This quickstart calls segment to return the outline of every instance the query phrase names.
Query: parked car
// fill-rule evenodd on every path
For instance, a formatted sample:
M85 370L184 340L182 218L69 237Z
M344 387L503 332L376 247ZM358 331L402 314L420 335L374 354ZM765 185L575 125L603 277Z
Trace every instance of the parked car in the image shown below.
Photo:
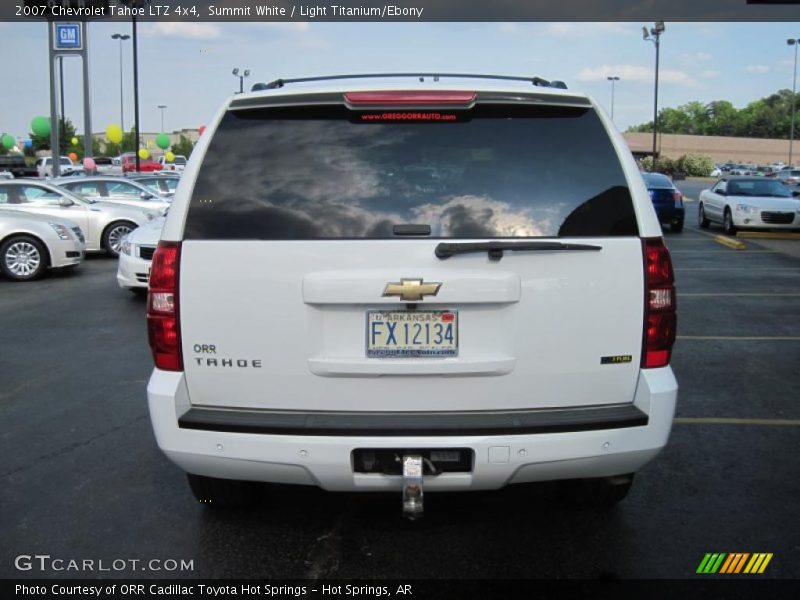
M777 172L777 179L782 182L786 184L791 186L795 186L800 185L800 170L796 169L787 169Z
M158 212L145 210L123 204L95 201L42 181L26 179L16 179L12 181L0 182L0 197L6 197L6 208L29 214L32 213L67 219L76 223L84 234L86 242L86 251L93 252L103 251L112 256L118 256L121 241L129 232L159 216Z
M485 490L536 480L580 480L581 500L607 505L623 499L636 473L666 445L675 408L677 384L669 364L676 326L674 276L658 218L628 148L608 134L616 128L591 97L539 79L514 81L445 76L436 78L375 76L295 85L291 79L227 99L184 174L193 185L179 186L151 265L147 323L155 367L147 388L155 439L168 457L187 472L194 495L209 507L252 501L262 482L303 484L341 491L392 491L404 497L407 515L422 509L423 492Z
M67 156L61 156L59 161L60 169L60 176L66 176L72 174L83 172L83 167L75 163ZM36 166L39 177L53 177L53 172L52 157L48 156L44 157L39 157L36 162Z
M113 176L120 175L122 171L120 166L114 164L114 160L110 157L94 157L94 161L96 166L95 172L91 175L102 175Z
M178 175L172 174L174 172L159 172L155 173L140 174L132 173L127 175L128 178L146 187L152 192L171 200L177 188L180 178Z
M702 191L699 198L698 221L700 227L708 228L711 222L721 223L726 234L733 235L739 228L768 229L790 229L800 227L800 200L793 196L789 188L779 180L754 177L726 177L717 182L712 188Z
M181 173L185 170L185 167L187 163L186 157L182 155L175 155L174 160L172 161L167 161L165 156L161 156L158 161L164 171L171 171Z
M147 291L150 270L153 256L157 246L164 223L164 217L159 217L129 233L122 242L117 271L117 282L120 287L135 293L142 293Z
M85 242L83 234L78 225L68 220L47 215L28 214L7 208L8 192L0 189L0 269L7 278L17 281L29 281L42 277L48 269L58 269L77 266L83 260L85 251Z
M0 172L6 172L12 176L8 178L35 177L39 176L36 166L28 166L23 155L19 154L7 154L5 155L0 155Z
M643 173L642 175L659 220L663 224L669 224L671 231L678 233L683 230L685 210L683 202L683 195L674 184L670 178L662 174L656 173Z
M138 182L127 178L108 176L92 176L79 179L56 179L51 181L53 184L91 199L130 205L144 209L162 212L169 206L169 201Z
M716 167L714 168L713 168L709 175L711 177L718 177L722 176L723 172L721 168L720 167Z
M127 153L122 155L121 156L121 167L123 173L136 172L136 157L135 153ZM139 159L139 171L143 172L160 171L162 167L159 163L151 159Z

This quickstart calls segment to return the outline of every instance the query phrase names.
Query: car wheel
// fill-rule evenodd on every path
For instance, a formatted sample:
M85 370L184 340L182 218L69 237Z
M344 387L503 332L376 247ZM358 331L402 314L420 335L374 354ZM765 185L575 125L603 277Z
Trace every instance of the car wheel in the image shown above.
M120 252L122 241L131 231L137 227L134 223L123 221L119 221L110 224L105 230L103 234L103 245L108 255L114 257L118 257Z
M573 506L592 507L611 507L624 500L632 486L634 474L628 474L610 477L587 479L569 480L560 482L559 489L561 500Z
M129 292L138 297L144 297L146 296L148 292L148 288L136 287L129 287L131 288L127 288Z
M199 502L212 508L219 507L241 507L254 505L259 500L261 489L260 485L254 482L214 478L187 473L189 485L194 496Z
M726 234L732 236L736 235L737 230L733 223L732 219L732 215L730 209L726 207L723 220L723 229Z
M34 280L42 276L47 268L48 260L48 255L43 244L37 239L26 236L18 236L5 241L0 249L1 265L3 273L10 279L18 281L27 281Z
M701 202L698 209L698 223L699 227L705 229L709 228L710 222L706 217L703 205Z
M670 226L673 233L678 233L682 232L684 224L683 220L679 220L681 221L673 221Z

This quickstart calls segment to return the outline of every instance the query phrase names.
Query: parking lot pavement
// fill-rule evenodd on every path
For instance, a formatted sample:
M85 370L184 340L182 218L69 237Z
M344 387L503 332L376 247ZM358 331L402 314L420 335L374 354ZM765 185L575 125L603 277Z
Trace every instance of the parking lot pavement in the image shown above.
M144 324L144 302L115 286L116 261L90 257L76 273L20 285L0 279L0 329L3 333L0 403L4 425L0 450L1 545L0 577L41 577L41 572L16 572L12 560L19 554L44 553L63 558L181 558L194 561L194 571L181 573L122 571L115 576L377 578L498 577L692 577L705 552L774 552L766 577L800 577L800 525L795 513L800 490L799 322L800 260L778 253L727 250L702 233L687 229L681 234L666 234L678 278L679 337L672 362L681 387L676 425L667 449L638 475L630 496L614 511L559 506L550 486L528 486L484 493L426 495L426 518L410 524L400 517L400 495L333 494L306 488L270 490L265 506L249 511L211 511L193 501L182 473L159 454L147 416L145 385L151 366ZM694 222L696 205L688 204L688 223ZM82 576L73 572L49 572L45 576Z

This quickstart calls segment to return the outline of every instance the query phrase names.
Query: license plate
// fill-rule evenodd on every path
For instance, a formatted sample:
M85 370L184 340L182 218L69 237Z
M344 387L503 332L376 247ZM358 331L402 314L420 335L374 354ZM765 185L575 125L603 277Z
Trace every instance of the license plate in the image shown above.
M366 312L366 356L375 358L398 357L417 357L422 358L431 357L458 356L458 312L453 310L435 310L389 311L371 310Z

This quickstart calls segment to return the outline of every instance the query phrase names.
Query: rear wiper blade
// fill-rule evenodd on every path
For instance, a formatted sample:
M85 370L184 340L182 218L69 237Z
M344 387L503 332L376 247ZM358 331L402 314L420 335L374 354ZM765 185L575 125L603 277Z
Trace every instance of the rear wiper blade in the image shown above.
M440 243L436 246L435 251L436 256L441 259L446 259L458 254L480 252L487 252L490 260L500 260L503 256L504 250L519 251L593 251L602 250L601 246L585 244L566 243L551 241L509 242L501 241L491 241L489 242Z

